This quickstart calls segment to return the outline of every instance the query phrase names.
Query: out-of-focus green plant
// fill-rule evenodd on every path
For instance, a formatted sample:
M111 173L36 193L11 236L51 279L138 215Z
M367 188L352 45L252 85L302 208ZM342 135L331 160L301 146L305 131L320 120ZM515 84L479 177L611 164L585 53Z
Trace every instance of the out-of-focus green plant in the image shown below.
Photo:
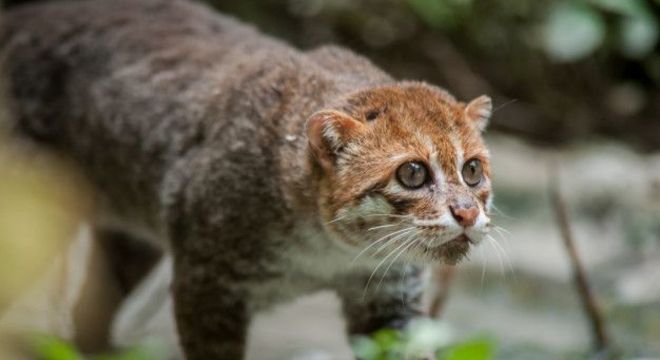
M36 336L34 340L34 346L33 344L35 355L42 360L82 360L83 358L72 345L62 340L52 337L43 335L45 336Z
M552 11L546 23L543 35L544 46L549 55L555 59L561 61L573 61L584 57L590 54L598 48L604 41L606 30L606 26L604 21L601 16L584 2L563 2L556 6Z
M33 340L33 350L37 359L42 360L140 360L159 360L163 358L159 355L158 346L150 343L146 343L141 345L110 354L98 355L87 357L81 354L73 345L68 342L49 335L36 335Z
M591 54L601 47L606 51L618 51L624 56L630 58L641 58L651 53L658 42L659 30L658 20L649 4L643 0L593 0L589 1L575 0L564 0L556 4L552 9L544 27L543 38L544 47L550 56L559 61L573 61L581 59Z
M487 360L493 358L494 344L490 339L478 338L460 342L452 342L451 331L446 323L433 320L419 320L414 322L404 331L389 329L384 329L375 333L370 337L363 336L355 337L352 341L352 348L357 357L364 360L384 360L417 359L421 356L428 356L432 354L439 360Z
M426 23L432 27L437 28L445 28L454 26L464 21L464 17L468 14L472 4L472 0L447 0L443 1L433 0L407 0L413 11Z
M570 62L582 59L601 49L606 52L620 52L623 56L636 59L644 57L651 53L658 42L659 32L658 19L649 3L645 0L564 0L547 3L547 15L541 24L540 43L549 56L558 61ZM411 9L421 20L432 28L447 29L457 28L465 24L470 24L470 18L475 6L473 0L406 0ZM502 2L497 5L501 12L525 16L531 19L534 6L519 0ZM535 24L531 22L528 30L533 32ZM529 3L536 0L528 0Z
M491 359L493 355L493 345L492 341L484 339L475 339L470 341L462 342L450 347L446 351L446 355L441 358L443 360L476 360L474 359L482 360Z

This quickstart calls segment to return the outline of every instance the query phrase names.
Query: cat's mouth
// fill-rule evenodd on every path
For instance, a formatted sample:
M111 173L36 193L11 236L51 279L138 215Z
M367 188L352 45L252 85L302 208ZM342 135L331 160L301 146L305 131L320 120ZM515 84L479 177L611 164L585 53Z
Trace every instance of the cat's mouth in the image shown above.
M468 253L471 245L475 243L472 239L465 234L462 234L440 245L431 247L427 246L423 246L424 253L430 256L434 260L442 260L449 264L456 264L462 260Z

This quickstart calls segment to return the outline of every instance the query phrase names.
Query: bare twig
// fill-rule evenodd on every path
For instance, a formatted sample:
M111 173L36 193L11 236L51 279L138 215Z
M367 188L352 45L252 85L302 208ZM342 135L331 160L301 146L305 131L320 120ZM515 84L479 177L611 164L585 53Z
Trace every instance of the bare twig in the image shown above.
M610 343L603 316L591 290L589 284L585 269L581 262L574 244L573 236L571 230L569 217L566 205L560 193L560 188L557 163L553 163L550 168L551 179L550 188L550 194L553 208L563 241L568 253L571 264L574 282L591 326L592 333L595 350L598 352L610 349Z
M455 273L455 266L451 265L438 265L434 271L433 279L436 283L437 289L432 300L429 313L431 317L438 318L442 315L443 309L449 294L450 287Z

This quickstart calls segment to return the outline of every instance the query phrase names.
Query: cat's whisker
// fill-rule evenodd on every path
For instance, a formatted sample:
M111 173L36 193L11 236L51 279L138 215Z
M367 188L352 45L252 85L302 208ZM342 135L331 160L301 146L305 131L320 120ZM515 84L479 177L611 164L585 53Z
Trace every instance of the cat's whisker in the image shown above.
M377 216L384 217L405 218L413 218L413 216L411 215L390 214L381 213L374 213L370 214L362 215L364 217L379 217Z
M486 236L491 239L493 243L501 252L503 256L506 261L508 266L511 273L514 273L514 269L509 256L505 249L502 246L495 238L490 235Z
M492 236L487 236L486 239L487 239L489 244L493 248L497 258L500 265L500 272L504 275L506 275L505 272L504 264L502 258L502 256L498 248L494 245Z
M393 259L393 261L389 264L379 282L379 286L377 288L381 285L380 284L390 268L396 260L402 253L404 251L409 247L405 246ZM408 236L402 241L402 245L411 242L417 238L415 237L419 234L419 230L417 230L411 233L407 233Z
M363 299L365 298L367 291L372 280L374 276L377 272L380 267L394 254L404 246L407 244L405 241L398 246L387 254L377 265L371 273L364 290L363 295Z
M415 232L405 239L403 243L408 245L404 247L397 254L392 260L388 266L385 270L379 282L376 287L376 292L379 289L383 281L391 267L392 267L398 258L409 249L411 245L415 244L417 241L417 236L419 232L420 231L415 231Z
M407 233L397 235L396 238L392 238L390 239L385 243L380 246L372 255L373 256L377 255L377 254L392 243L393 243L405 236L409 234L410 232L405 232ZM415 227L414 226L412 230L411 228L411 232L414 231Z
M494 229L501 237L503 240L507 242L507 246L509 246L508 242L508 238L512 235L511 232L504 228L499 226L495 226ZM504 236L507 235L509 236Z
M503 232L507 234L507 235L511 235L511 232L504 228L500 226L494 225L493 228L494 230Z
M367 230L367 231L371 231L383 228L391 227L400 225L403 222L397 222L399 223L391 224L381 225L372 227L368 229Z
M519 100L517 99L513 98L515 99L510 99L510 100L500 105L492 110L492 113L494 113L498 111L506 106L516 102Z
M480 252L480 256L482 260L482 269L481 274L480 291L483 291L483 287L486 273L487 261L488 261L486 256L485 255L483 246L481 246L480 248L479 246Z
M371 248L380 242L392 236L394 236L401 233L406 233L406 232L414 229L416 227L412 226L407 228L397 230L386 235L376 240L369 245L364 249L360 251L352 261L351 266L358 260L358 258Z
M507 246L505 247L510 249L510 247L509 238L502 232L504 231L510 234L507 230L500 227L495 227L494 229L497 234L500 238L505 244ZM502 246L503 248L504 250L504 246Z
M340 221L346 218L350 214L344 214L330 221L325 223L327 225Z
M501 216L505 218L511 219L515 219L515 218L509 215L504 213L503 211L498 208L493 204L492 203L491 208ZM496 213L495 215L497 215Z

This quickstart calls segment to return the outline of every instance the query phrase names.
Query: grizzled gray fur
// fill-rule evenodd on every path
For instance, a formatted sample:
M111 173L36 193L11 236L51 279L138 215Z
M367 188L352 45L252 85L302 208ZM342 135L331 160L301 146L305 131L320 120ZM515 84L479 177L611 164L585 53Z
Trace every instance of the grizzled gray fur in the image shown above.
M393 284L361 296L371 268L352 268L324 236L316 197L319 169L306 147L305 121L313 112L332 105L340 95L363 88L392 83L392 79L363 58L333 45L302 52L232 19L213 12L204 6L183 0L94 0L53 2L19 7L5 12L0 19L0 75L17 133L74 158L98 190L98 213L94 219L96 226L131 232L150 239L175 255L175 277L173 285L177 325L184 351L188 359L242 359L247 329L253 315L287 299L321 289L336 289L343 301L350 333L368 333L386 325L400 325L419 312L420 270L409 266L403 283L403 267L396 265L385 280ZM402 285L407 292L402 303ZM332 259L344 259L335 266Z

